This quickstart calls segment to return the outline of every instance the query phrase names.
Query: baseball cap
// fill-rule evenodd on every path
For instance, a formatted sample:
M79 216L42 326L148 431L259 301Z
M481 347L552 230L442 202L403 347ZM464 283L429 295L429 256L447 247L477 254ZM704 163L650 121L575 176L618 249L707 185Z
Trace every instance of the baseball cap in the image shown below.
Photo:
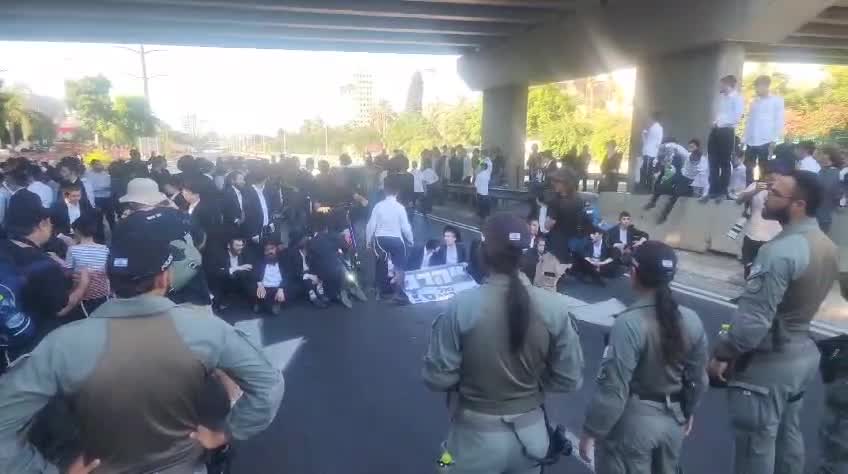
M529 226L525 220L514 214L508 213L500 213L491 217L484 223L483 230L484 239L488 247L500 250L510 247L521 250L529 247L530 237Z
M169 268L174 260L170 241L168 237L168 221L164 216L163 212L133 213L118 224L113 234L111 250L107 263L109 275L118 275L138 279L153 276Z
M159 191L158 184L153 180L149 178L134 178L128 184L127 189L127 193L118 200L122 203L136 203L151 206L156 206L169 198Z
M637 272L641 281L645 283L653 285L668 284L673 280L677 270L678 262L676 254L672 248L663 242L653 241L647 241L637 247L633 254L633 265L637 268Z
M34 193L25 189L20 189L11 196L6 214L6 227L13 229L30 229L32 228L50 216L49 211L43 207L41 199Z

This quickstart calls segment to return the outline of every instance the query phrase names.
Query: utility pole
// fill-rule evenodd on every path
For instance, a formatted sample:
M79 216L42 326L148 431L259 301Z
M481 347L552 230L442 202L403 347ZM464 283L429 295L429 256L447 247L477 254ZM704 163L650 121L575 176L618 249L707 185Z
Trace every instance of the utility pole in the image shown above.
M166 51L164 50L145 50L144 45L139 45L139 49L136 49L123 46L118 46L116 47L130 51L138 55L140 59L142 76L131 75L143 81L144 96L149 108L150 106L149 81L152 79L166 76L163 74L150 76L147 71L146 56L148 54Z
M325 136L325 148L324 153L325 157L329 156L328 147L328 126L325 122L324 126Z

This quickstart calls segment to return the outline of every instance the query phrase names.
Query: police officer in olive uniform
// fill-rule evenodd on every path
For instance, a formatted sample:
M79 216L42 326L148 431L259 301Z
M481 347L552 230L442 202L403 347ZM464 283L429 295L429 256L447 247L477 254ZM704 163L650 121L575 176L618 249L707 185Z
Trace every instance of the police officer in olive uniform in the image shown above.
M804 447L799 418L805 392L816 375L820 354L810 336L810 323L835 281L838 273L836 247L819 228L815 217L823 194L816 175L806 171L793 171L777 178L770 188L763 213L763 218L777 220L783 225L783 231L761 249L754 263L729 330L718 339L709 368L710 377L717 384L726 384L731 424L735 435L735 474L800 474L804 468Z
M825 411L820 432L820 449L822 456L822 462L817 474L848 474L848 335L842 335L817 342L822 354L820 367L825 387Z
M540 473L540 460L548 455L550 440L543 412L544 392L574 392L582 383L583 357L579 337L568 311L568 302L565 296L534 287L519 270L522 251L529 243L529 227L521 217L501 213L490 218L484 226L484 252L490 276L482 286L459 293L451 302L448 310L435 320L427 352L424 359L423 378L430 388L437 391L457 392L458 401L442 457L443 471L453 474L489 474L494 473L531 474Z
M674 300L669 286L677 269L677 259L673 250L663 242L649 241L641 245L633 255L632 284L639 297L635 303L615 318L597 381L598 388L588 410L580 446L580 456L589 463L595 451L595 473L600 474L616 474L639 473L672 474L677 472L683 439L691 431L694 410L708 387L706 368L709 357L708 340L699 316L689 309L679 307ZM593 449L597 438L597 450Z

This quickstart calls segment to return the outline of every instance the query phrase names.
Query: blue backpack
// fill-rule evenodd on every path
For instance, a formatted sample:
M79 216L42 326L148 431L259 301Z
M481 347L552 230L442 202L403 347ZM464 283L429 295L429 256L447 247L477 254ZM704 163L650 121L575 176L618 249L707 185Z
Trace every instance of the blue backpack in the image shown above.
M27 346L35 338L35 323L20 307L18 301L25 279L13 261L6 256L0 255L0 348L18 349Z

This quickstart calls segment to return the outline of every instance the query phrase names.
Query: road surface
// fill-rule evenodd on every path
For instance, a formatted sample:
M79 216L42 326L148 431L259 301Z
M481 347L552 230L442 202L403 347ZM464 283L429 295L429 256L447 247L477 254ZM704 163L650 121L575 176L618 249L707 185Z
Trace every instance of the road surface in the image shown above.
M302 337L307 340L286 372L286 393L278 417L266 432L247 442L238 444L233 472L237 474L431 474L449 423L443 394L430 392L421 382L420 369L431 323L442 307L440 303L399 307L386 302L368 301L350 310L337 306L319 311L305 304L287 308L279 317L262 320L262 343L267 344ZM711 390L697 413L694 431L684 444L684 466L686 474L709 474L731 471L733 448L723 391ZM603 350L605 327L580 320L579 327L586 363L583 388L574 394L550 396L547 403L552 418L579 436L585 410L595 388L594 380ZM720 323L731 319L732 307L694 293L677 291L678 302L698 312L710 336L718 333ZM616 298L628 304L633 298L628 279L623 277L602 288L569 281L567 295L590 303ZM818 456L816 433L822 410L822 386L818 380L805 398L803 426L808 448L807 463L810 468ZM440 236L443 223L416 218L415 231L417 242ZM547 473L588 473L592 471L575 457L564 460ZM231 320L254 318L251 314L240 312L227 316ZM466 241L477 236L463 230Z

